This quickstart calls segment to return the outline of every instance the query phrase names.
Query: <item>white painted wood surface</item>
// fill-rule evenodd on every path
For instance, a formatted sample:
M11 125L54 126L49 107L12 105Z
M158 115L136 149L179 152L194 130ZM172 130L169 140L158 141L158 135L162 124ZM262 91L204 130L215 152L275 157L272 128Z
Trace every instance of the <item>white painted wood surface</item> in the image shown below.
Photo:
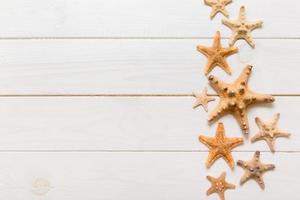
M19 200L29 199L38 200L62 199L67 200L146 200L219 199L215 196L206 197L205 193L209 185L205 175L217 176L223 171L227 172L228 181L237 184L243 172L239 167L232 172L224 161L219 161L209 170L205 169L204 162L209 152L197 139L200 134L215 135L216 123L209 127L206 121L207 114L201 108L192 110L193 98L189 94L208 85L202 69L207 60L194 48L199 44L211 45L213 35L218 29L225 38L231 35L230 30L219 22L224 16L218 15L213 21L209 20L210 7L204 5L202 0L173 1L169 0L88 0L12 0L8 1L0 0L0 170L0 199ZM300 182L298 171L300 164L300 136L297 124L300 117L300 77L298 69L300 65L300 24L298 11L299 3L295 0L235 0L227 6L232 18L236 18L240 5L246 5L248 20L263 19L264 27L253 32L257 48L253 51L243 42L238 42L239 54L231 56L228 60L233 70L233 76L228 76L217 67L212 73L227 81L234 80L246 64L255 65L250 85L253 90L277 95L275 105L250 108L249 115L252 136L258 129L254 122L256 115L268 121L277 112L281 113L279 127L292 133L291 139L278 139L276 145L277 153L271 154L263 141L251 145L247 139L244 145L235 149L234 154L235 159L249 160L255 150L263 150L262 161L276 164L276 171L265 174L266 190L262 191L253 181L226 193L226 199L266 200L297 199ZM242 137L241 131L232 116L227 116L221 120L225 123L226 132L229 137ZM210 111L217 102L209 104Z
M2 98L0 102L0 114L1 122L0 131L3 138L0 141L0 150L50 150L127 151L207 151L206 147L198 142L198 136L201 134L214 136L217 123L209 126L206 120L208 114L201 108L193 111L192 106L194 99L190 97L92 97L65 97L57 98L49 97L31 98ZM258 130L253 118L259 116L267 121L272 119L275 112L281 112L279 127L292 133L291 139L278 139L276 149L280 151L300 151L300 135L297 130L300 113L296 108L300 107L300 97L293 98L287 97L277 97L274 106L254 107L249 110L249 118L251 130L250 136L254 135ZM243 137L242 133L233 117L229 115L222 119L228 137ZM238 151L261 150L269 150L265 142L259 142L252 144L246 139L244 145L234 149ZM209 106L210 111L218 103L216 101Z
M218 29L227 36L231 34L230 30L226 27L222 25L220 21L223 17L219 15L212 21L209 20L210 7L203 5L203 0L187 0L183 1L163 0L128 0L124 1L116 0L90 0L86 1L82 0L31 0L21 1L17 0L3 1L0 10L0 37L212 37L213 33ZM228 10L232 19L237 17L240 6L245 5L247 8L247 15L250 20L262 19L264 22L264 29L254 31L254 37L300 37L300 28L298 12L298 0L287 0L283 1L279 0L234 0L234 3L228 5Z

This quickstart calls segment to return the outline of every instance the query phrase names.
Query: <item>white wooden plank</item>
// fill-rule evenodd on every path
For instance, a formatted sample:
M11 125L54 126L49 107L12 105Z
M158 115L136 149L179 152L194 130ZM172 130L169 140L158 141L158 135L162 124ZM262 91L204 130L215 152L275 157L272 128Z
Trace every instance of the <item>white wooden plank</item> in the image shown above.
M246 200L259 199L271 200L292 199L297 199L300 181L297 176L300 162L300 153L279 153L274 156L268 153L262 153L262 162L276 164L276 170L265 174L264 179L267 187L263 192L253 180L242 186L238 186L239 179L243 174L243 170L237 167L231 172L223 161L218 161L210 170L206 170L203 163L206 158L206 153L0 153L0 195L1 199L19 200L23 199L44 200L56 199L75 200L126 200L130 199L161 200L167 200L171 199L178 200L187 199L191 200L206 199L219 199L216 195L207 198L205 194L210 184L206 179L206 175L218 176L223 171L227 171L227 180L237 185L237 189L225 192L227 199L237 200L242 199ZM233 154L236 159L249 160L254 152Z
M124 93L137 94L152 93L173 94L190 94L194 91L202 88L208 84L203 72L203 67L208 60L195 50L198 44L212 45L211 39L201 40L52 40L0 41L0 94L68 94L72 93L87 94L117 94ZM294 73L300 65L300 40L275 40L257 40L257 48L253 51L246 44L239 43L240 54L229 57L228 61L233 68L233 75L229 76L217 67L212 73L228 81L232 81L236 78L247 63L255 65L250 84L251 88L261 92L277 94L300 94L300 73Z
M91 0L87 1L79 0L29 0L25 1L13 0L8 1L1 1L0 14L0 37L111 37L211 37L217 28L229 36L230 30L220 23L223 16L219 15L212 21L209 20L210 7L204 5L203 0L187 0L183 1L161 0L129 0L125 1L115 0ZM254 37L300 37L300 29L298 13L299 2L296 0L277 1L271 0L254 0L250 1L244 0L236 0L227 7L232 18L236 18L240 5L245 5L247 9L247 13L249 20L263 19L264 23L264 29L254 31Z
M159 97L145 98L141 97L109 98L89 98L85 97L77 98L52 98L42 97L40 98L0 98L0 117L1 121L0 132L1 136L0 145L0 150L82 150L143 151L156 150L171 151L175 150L194 151L207 151L206 147L198 142L198 136L202 134L214 136L216 128L216 123L209 127L206 121L207 115L201 108L193 111L192 106L194 100L191 96L178 98L168 97L163 98ZM300 136L298 132L298 125L300 101L300 97L277 97L274 106L253 108L249 110L250 132L252 137L258 130L253 118L258 116L266 120L271 119L276 112L281 112L279 127L292 133L291 139L278 139L276 143L276 149L280 151L300 151ZM225 125L226 132L229 137L243 137L242 133L235 120L229 115L221 120ZM244 146L237 147L236 151L261 149L259 150L269 150L265 142L258 142L252 145L247 139ZM210 110L216 105L217 101L209 105Z

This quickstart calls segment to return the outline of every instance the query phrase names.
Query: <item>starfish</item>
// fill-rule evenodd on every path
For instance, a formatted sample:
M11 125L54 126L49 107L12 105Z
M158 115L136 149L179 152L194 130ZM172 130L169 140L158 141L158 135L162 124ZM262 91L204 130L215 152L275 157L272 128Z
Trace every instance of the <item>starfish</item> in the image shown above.
M249 45L253 48L255 47L255 45L253 39L251 35L251 31L255 30L253 29L261 28L263 23L261 20L256 21L252 22L247 21L246 17L245 8L243 5L240 9L240 11L238 19L233 21L232 20L224 19L223 18L222 23L230 28L233 32L233 33L230 39L229 45L232 46L238 39L242 39L246 40Z
M208 111L208 104L210 101L214 101L215 99L215 98L208 96L207 95L207 88L205 88L204 91L198 92L193 92L193 96L196 98L196 102L195 102L193 107L194 109L201 105L207 113Z
M213 47L208 47L200 45L197 46L197 50L203 54L208 58L208 61L204 70L205 75L206 75L210 72L211 72L214 67L217 66L221 67L227 74L231 74L231 69L226 60L226 56L227 57L238 52L238 50L236 47L232 47L224 48L221 45L221 38L220 33L221 32L217 31L214 37Z
M223 200L225 199L225 195L224 194L227 189L235 189L235 185L234 185L230 183L226 182L225 177L226 177L226 173L224 171L218 178L210 177L212 176L207 176L207 179L211 182L211 186L207 191L207 196L212 195L210 194L216 193L218 194L221 200Z
M207 168L209 168L215 161L221 157L227 162L232 169L234 168L234 160L231 153L231 150L236 147L244 143L242 138L229 138L225 137L225 132L223 123L219 123L217 129L216 134L214 138L201 135L200 137L199 135L199 141L206 145L209 149L210 150L206 164Z
M272 121L268 123L263 122L260 118L256 117L255 119L256 123L260 130L251 140L252 143L257 141L260 140L265 140L267 143L270 149L274 154L275 151L275 147L274 149L275 143L275 139L279 137L286 137L286 138L290 136L290 133L286 132L287 131L282 131L277 128L277 124L280 117L280 115L278 112L274 117Z
M265 187L265 185L263 179L263 174L267 171L275 169L275 165L271 164L264 164L260 162L260 152L258 151L256 151L252 160L247 162L239 160L237 163L238 166L242 167L245 171L244 175L243 176L240 181L240 183L241 185L248 181L250 179L254 179L259 185L263 190Z
M229 16L228 12L225 7L227 7L225 6L233 1L231 0L204 0L204 3L209 6L212 7L212 10L210 14L210 18L213 19L218 12L221 12L224 16L228 17Z
M248 106L252 104L263 103L269 103L274 101L274 99L271 95L259 94L252 91L248 88L248 80L250 76L252 70L252 66L248 65L244 69L240 75L234 83L230 84L226 83L211 75L208 78L210 84L220 97L220 101L218 105L210 114L208 120L210 122L212 122L226 113L231 113L235 118L239 124L244 133L248 135L249 129L247 114L246 114Z

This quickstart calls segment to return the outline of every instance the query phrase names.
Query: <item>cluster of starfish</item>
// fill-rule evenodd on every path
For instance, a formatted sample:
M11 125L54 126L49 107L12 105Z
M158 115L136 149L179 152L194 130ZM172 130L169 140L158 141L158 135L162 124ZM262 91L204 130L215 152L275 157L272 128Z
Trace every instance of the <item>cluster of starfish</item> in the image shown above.
M250 106L262 103L272 103L275 99L270 95L257 93L248 88L248 83L253 67L249 65L246 66L236 80L231 83L227 83L218 78L213 75L207 75L217 66L224 70L227 74L231 75L232 70L226 60L228 56L238 53L238 49L233 46L238 39L244 39L253 49L255 46L251 33L251 31L262 26L263 21L257 21L251 22L247 21L245 13L245 7L241 6L238 20L233 20L223 19L223 24L229 27L233 33L229 40L229 47L225 48L221 46L221 36L218 30L214 36L213 45L210 47L198 45L197 50L206 56L208 61L204 68L204 72L210 85L215 91L220 100L214 110L209 115L208 120L210 124L227 114L231 114L236 120L245 136L248 136L249 130L249 125L247 111ZM259 185L262 189L266 188L262 177L264 173L275 168L274 164L265 164L260 161L260 152L256 151L253 158L249 161L244 161L240 160L235 164L231 151L236 147L243 144L243 138L229 138L225 136L225 131L223 123L219 122L216 131L215 137L210 137L202 135L199 136L199 141L208 147L209 153L206 163L206 167L210 168L217 159L222 158L227 162L232 170L236 164L246 170L240 181L241 185L253 178ZM289 137L291 134L276 127L280 116L278 112L270 122L265 122L257 117L254 119L260 131L251 138L251 143L261 140L265 140L268 145L271 152L275 153L275 140L280 137ZM207 190L207 195L214 193L218 194L221 200L224 200L224 192L228 189L235 189L235 185L228 183L225 179L226 173L224 172L217 178L208 175L207 178L211 183L211 187ZM219 12L228 17L229 15L225 7L233 0L204 0L205 4L212 7L212 11L209 17L213 18ZM202 106L207 113L208 111L208 103L216 99L207 93L206 87L202 92L194 92L193 95L196 99L193 107L196 108Z

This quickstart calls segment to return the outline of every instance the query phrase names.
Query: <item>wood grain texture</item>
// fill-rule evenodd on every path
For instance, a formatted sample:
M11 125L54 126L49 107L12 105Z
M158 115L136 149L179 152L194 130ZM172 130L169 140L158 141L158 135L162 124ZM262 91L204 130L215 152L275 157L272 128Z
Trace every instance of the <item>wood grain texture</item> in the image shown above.
M0 150L45 150L54 151L58 150L105 151L207 151L206 147L198 142L198 135L214 136L216 128L216 123L211 126L207 125L207 114L200 108L196 110L192 109L194 99L190 97L117 97L82 97L78 98L66 97L57 98L49 97L29 98L1 98L0 103L1 132ZM292 133L291 139L278 139L276 143L276 149L280 151L300 151L300 136L298 132L298 125L300 101L300 97L278 97L273 106L251 108L249 112L250 132L251 137L259 130L253 119L258 116L266 120L272 119L274 112L281 112L279 127ZM227 137L244 137L237 123L230 114L219 121L224 122ZM269 151L268 145L264 141L251 144L247 139L244 145L235 149L236 151L261 150ZM209 105L209 111L216 105L217 100Z
M29 199L38 200L43 199L47 200L54 199L77 200L111 200L115 199L122 200L135 199L156 200L167 200L171 199L178 200L187 199L192 200L207 199L205 193L210 184L205 178L207 174L217 176L223 171L227 171L227 180L237 185L237 189L226 193L227 199L237 200L242 199L265 199L280 200L284 198L293 199L298 191L300 182L297 176L300 160L300 153L279 153L274 156L269 153L262 153L262 162L276 164L276 170L265 174L266 188L263 192L253 180L241 187L237 184L244 171L238 167L232 172L223 161L218 161L211 170L207 171L202 163L206 157L206 153L88 153L0 153L0 170L1 198L13 200ZM253 152L234 153L233 157L246 159L252 157ZM213 196L208 199L217 199L217 196ZM46 190L43 195L36 195Z
M52 40L0 41L0 94L125 94L188 94L207 86L207 80L203 73L203 68L208 60L196 50L196 44L211 45L212 39L203 39L201 40ZM229 76L217 67L211 73L227 81L233 81L239 74L246 64L253 64L254 68L249 87L259 92L278 94L300 94L300 73L295 73L299 66L300 60L300 40L285 40L261 39L256 41L258 47L254 50L244 43L237 44L240 50L239 54L229 57L228 61L233 70L233 75Z
M91 0L87 1L75 0L29 0L25 1L11 0L1 4L0 11L0 37L212 37L217 28L228 37L231 33L220 21L224 16L219 15L212 21L209 20L210 7L204 5L203 0L188 0L175 2L171 0L129 0L125 1L115 0ZM254 31L254 37L300 37L300 26L298 14L297 0L276 1L272 0L253 0L249 1L245 0L235 0L232 4L228 5L228 9L231 18L237 18L239 7L245 5L247 9L247 15L249 19L255 20L260 19L264 21L264 29Z

